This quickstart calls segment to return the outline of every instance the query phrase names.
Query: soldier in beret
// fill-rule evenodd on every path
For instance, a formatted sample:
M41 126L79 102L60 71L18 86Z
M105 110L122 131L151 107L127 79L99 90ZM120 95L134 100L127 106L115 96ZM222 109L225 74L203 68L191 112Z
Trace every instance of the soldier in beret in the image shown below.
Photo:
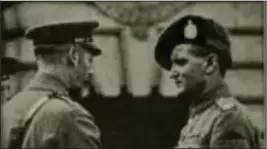
M8 102L3 105L2 120L2 147L17 148L97 148L101 147L100 131L94 120L93 116L86 110L74 99L70 97L69 93L70 89L82 87L84 83L89 77L92 71L93 58L101 54L101 50L93 43L92 35L92 31L98 26L98 22L92 21L84 22L63 22L32 27L26 31L26 38L33 40L34 48L38 69L37 73L24 90L16 95Z
M166 70L170 71L170 78L174 80L179 92L178 99L182 102L190 102L189 115L188 122L181 131L179 140L176 147L181 148L260 148L260 132L249 116L246 107L240 103L232 96L224 79L227 69L231 67L232 63L230 48L230 42L227 33L223 27L211 19L195 15L187 15L172 23L162 34L159 39L155 48L155 59L160 66Z
M14 58L8 57L4 57L2 58L1 59L1 88L0 86L1 94L1 104L8 100L12 96L8 93L9 91L10 86L9 81L11 76L16 74L18 72L22 71L26 71L31 69L34 67L31 67L31 66L21 62L18 60Z

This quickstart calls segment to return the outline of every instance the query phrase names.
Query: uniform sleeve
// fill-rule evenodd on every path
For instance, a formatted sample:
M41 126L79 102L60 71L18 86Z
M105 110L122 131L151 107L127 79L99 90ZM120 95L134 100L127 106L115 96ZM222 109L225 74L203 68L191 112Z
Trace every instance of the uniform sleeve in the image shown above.
M100 135L100 131L94 122L93 117L90 115L86 113L77 111L73 111L71 112L70 112L64 116L64 120L62 121L60 134L62 139L61 141L62 147L73 148L100 148L101 146Z
M216 121L212 129L212 132L210 142L210 147L213 148L249 148L251 147L249 139L251 139L249 134L250 130L252 129L247 119L240 112L236 111L227 111L222 114L219 117Z

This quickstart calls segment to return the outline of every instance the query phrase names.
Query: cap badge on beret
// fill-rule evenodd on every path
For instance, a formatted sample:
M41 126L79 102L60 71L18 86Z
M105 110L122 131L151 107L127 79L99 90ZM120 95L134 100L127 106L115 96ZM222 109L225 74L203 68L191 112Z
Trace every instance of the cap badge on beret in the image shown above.
M195 39L197 36L198 32L197 27L192 21L193 20L189 20L187 24L184 29L184 38L189 39Z

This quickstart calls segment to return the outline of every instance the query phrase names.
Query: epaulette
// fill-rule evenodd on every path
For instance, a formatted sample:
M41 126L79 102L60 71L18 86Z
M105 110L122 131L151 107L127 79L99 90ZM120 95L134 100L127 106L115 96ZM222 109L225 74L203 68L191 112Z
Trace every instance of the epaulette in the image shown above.
M216 100L216 104L223 110L229 110L236 107L236 102L234 98L230 97L226 98L220 98Z
M72 101L68 95L63 93L60 93L54 92L48 97L52 98L56 98L61 100L71 105L72 105Z

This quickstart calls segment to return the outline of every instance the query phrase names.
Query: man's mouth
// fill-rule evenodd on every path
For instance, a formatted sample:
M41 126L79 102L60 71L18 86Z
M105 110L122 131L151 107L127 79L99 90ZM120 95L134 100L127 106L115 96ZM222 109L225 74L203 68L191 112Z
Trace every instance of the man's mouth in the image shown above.
M182 87L182 81L180 80L176 80L175 83L177 86L178 87Z
M90 81L92 77L92 75L90 74L86 74L85 77L85 81Z

